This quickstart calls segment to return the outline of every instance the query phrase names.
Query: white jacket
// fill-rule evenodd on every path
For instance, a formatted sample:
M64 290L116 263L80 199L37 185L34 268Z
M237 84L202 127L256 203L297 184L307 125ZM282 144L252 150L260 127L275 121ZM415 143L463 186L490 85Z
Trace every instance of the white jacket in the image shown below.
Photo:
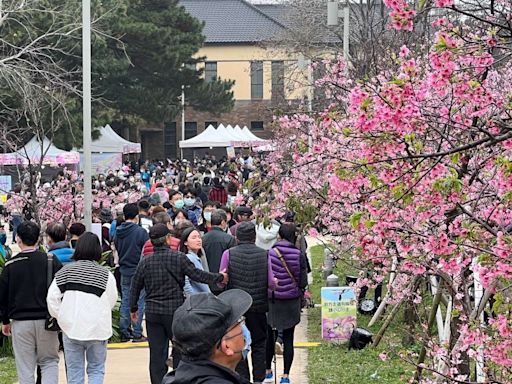
M112 309L118 300L118 293L114 276L104 267L93 261L80 260L66 265L58 272L48 290L47 299L48 308L50 315L56 318L62 330L68 338L82 341L95 340L108 340L112 335Z

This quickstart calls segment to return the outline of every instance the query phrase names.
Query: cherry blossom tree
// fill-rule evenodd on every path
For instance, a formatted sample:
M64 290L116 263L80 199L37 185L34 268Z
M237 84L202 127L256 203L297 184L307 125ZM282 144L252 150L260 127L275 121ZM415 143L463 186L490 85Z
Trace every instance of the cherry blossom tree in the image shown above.
M405 44L394 56L394 63L377 76L361 79L354 78L343 61L326 61L327 75L316 82L316 87L323 89L332 104L318 113L283 116L278 119L276 151L268 158L269 182L259 186L272 188L274 202L260 208L279 215L286 209L294 209L299 219L315 222L315 227L336 236L338 250L349 254L353 264L361 270L358 286L389 282L385 303L393 307L385 322L391 321L402 303L411 302L417 310L421 324L416 335L422 346L420 353L402 353L401 357L416 365L415 380L425 382L512 382L512 318L511 312L512 252L512 115L512 64L512 4L507 0L495 0L490 2L439 0L414 3L404 0L384 0L390 11L390 29L413 31L415 20L425 12L437 11L440 17L431 22L436 36L427 54L413 54ZM471 368L470 360L476 361L476 374ZM423 289L422 281L428 282L430 289ZM385 327L375 337L380 340Z

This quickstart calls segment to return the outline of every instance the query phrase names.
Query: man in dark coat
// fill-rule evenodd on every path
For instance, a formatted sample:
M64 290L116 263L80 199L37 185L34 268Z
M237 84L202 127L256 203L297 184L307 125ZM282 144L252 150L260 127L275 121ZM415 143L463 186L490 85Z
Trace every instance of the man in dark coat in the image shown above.
M121 278L121 288L122 292L120 312L120 332L121 342L126 342L133 338L135 342L147 341L142 334L142 323L144 307L144 294L140 295L138 304L139 314L138 321L134 323L133 336L129 333L130 319L130 309L129 305L130 289L132 279L138 265L144 244L149 238L148 233L145 229L138 225L138 218L139 210L137 204L126 204L122 210L126 221L116 228L116 234L114 240L115 246L118 252Z
M251 222L241 222L237 228L236 237L238 245L224 252L221 261L220 270L227 270L229 277L227 289L240 289L250 294L254 303L246 314L246 322L252 336L252 350L251 355L253 379L256 384L264 381L265 377L265 362L266 340L268 301L268 289L275 290L275 284L271 265L269 261L267 251L255 245L256 235L255 225ZM247 361L242 361L237 368L238 373L249 380L249 367Z
M189 296L181 307L176 310L172 326L174 345L184 357L177 369L165 376L162 384L249 384L249 381L241 377L235 372L235 368L241 359L245 358L250 347L250 339L243 315L251 307L252 301L251 296L242 290L233 289L217 296L204 292Z
M211 213L211 223L212 227L210 231L203 236L202 240L208 263L209 271L218 273L222 256L226 250L235 246L236 244L235 238L229 234L225 232L227 225L227 216L225 210L219 209ZM211 290L215 295L223 291L217 286L210 286Z

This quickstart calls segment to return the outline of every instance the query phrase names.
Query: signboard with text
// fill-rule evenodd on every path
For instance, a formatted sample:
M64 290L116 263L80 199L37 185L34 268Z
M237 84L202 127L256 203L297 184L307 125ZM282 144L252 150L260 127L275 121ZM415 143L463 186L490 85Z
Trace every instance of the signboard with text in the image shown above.
M354 329L356 328L357 300L353 287L321 287L321 310L322 332L322 339L327 341L348 342Z
M234 147L230 146L226 147L226 149L228 158L230 158L231 159L236 157L235 151Z

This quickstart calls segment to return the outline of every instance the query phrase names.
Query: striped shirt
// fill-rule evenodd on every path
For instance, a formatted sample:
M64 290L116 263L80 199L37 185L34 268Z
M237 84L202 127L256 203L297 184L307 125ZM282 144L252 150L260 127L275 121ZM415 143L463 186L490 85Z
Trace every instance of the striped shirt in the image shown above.
M50 314L55 317L64 333L71 339L84 341L91 340L108 340L112 335L112 310L118 299L115 277L104 267L100 266L97 262L86 260L80 260L65 265L56 275L48 291L47 301Z
M56 282L58 287L63 294L67 291L79 291L93 294L99 297L105 292L107 286L109 274L107 269L101 266L94 261L82 260L67 265L58 272L55 276Z

